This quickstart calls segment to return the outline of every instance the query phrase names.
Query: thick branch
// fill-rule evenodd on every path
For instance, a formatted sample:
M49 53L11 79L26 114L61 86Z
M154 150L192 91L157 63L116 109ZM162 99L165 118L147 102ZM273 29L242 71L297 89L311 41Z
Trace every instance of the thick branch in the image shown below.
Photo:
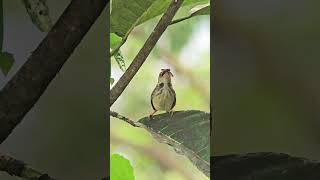
M26 113L30 110L40 97L47 87L77 46L95 21L99 16L106 5L108 1L106 0L72 0L71 2L57 22L48 34L28 59L21 69L17 73L7 84L0 93L0 143L2 143L8 136L14 128L15 126L19 124Z
M49 175L36 170L30 167L25 163L21 161L17 160L13 158L0 153L0 171L4 171L8 173L9 175L13 176L17 176L25 179L32 180L55 180L49 176Z
M111 90L110 93L110 108L127 86L140 68L156 44L159 39L166 29L170 24L174 16L183 2L183 0L172 0L172 2L164 14L161 18L153 31L146 41L145 43L132 62L126 71L121 77L119 80Z
M211 161L213 164L213 175L214 179L225 180L237 179L238 180L302 180L320 180L320 163L302 158L293 157L285 154L278 153L264 152L260 153L252 153L241 155L229 155L213 157Z

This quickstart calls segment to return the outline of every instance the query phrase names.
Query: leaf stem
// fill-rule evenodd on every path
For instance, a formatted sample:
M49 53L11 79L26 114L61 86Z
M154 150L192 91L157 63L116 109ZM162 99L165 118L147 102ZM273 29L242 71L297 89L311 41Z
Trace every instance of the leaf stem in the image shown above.
M170 24L171 25L175 24L188 19L192 17L193 17L192 13L191 15L177 19L172 21Z

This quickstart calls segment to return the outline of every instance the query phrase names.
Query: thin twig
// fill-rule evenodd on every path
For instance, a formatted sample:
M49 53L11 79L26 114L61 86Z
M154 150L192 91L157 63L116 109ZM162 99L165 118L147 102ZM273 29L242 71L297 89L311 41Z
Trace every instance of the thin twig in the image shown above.
M136 56L126 71L121 77L119 80L111 90L110 93L110 107L112 106L114 102L115 102L125 89L137 72L145 61L148 56L154 47L161 36L169 25L173 18L176 13L181 5L183 1L184 0L178 0L176 1L177 2L173 1L172 2L164 14L161 18L151 34L148 38L145 43Z
M53 79L76 48L105 7L108 2L107 0L72 0L69 5L59 19L44 39L32 53L28 60L10 81L6 85L0 92L0 144L5 140L16 126L21 122L23 118L35 104L46 89L49 84Z
M116 112L112 111L110 111L110 115L113 117L117 118L126 122L135 127L141 127L144 126L140 123L136 121L134 121L128 118L123 116Z
M192 13L191 15L184 17L174 20L169 24L172 25L173 25L180 22L188 19L192 17L193 17Z
M55 180L47 174L41 172L29 166L25 163L21 161L15 159L9 156L0 153L0 170L3 171L7 172L8 174L12 176L16 176L29 180L36 180L34 179L41 180Z

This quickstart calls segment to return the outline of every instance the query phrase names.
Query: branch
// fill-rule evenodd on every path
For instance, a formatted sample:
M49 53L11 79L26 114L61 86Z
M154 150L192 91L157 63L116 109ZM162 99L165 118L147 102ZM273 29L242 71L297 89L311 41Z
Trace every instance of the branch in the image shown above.
M0 170L3 171L7 172L9 175L13 176L17 176L25 179L32 180L55 180L52 178L47 174L45 174L30 167L23 162L15 159L11 157L5 155L1 153L0 154Z
M170 23L170 25L173 25L180 22L191 18L192 17L194 16L191 14L189 16L183 17L175 20Z
M108 2L107 0L72 0L71 2L57 22L51 30L28 59L27 61L17 73L0 92L0 144L7 138L12 131L22 120L26 114L34 105L43 93L51 81L59 71L95 21L99 16Z
M134 121L128 118L123 116L116 112L112 111L110 111L110 115L113 117L117 118L126 122L135 127L141 127L144 125L136 121Z
M183 2L183 0L172 0L172 2L164 14L161 18L151 34L148 38L145 43L136 56L126 71L121 77L119 80L111 90L110 93L110 108L113 104L118 98L130 82L140 68L156 44L159 39L171 22L174 16Z
M215 179L224 180L236 179L239 180L266 180L270 179L277 180L316 180L320 179L320 163L302 158L293 157L286 154L267 152L262 152L258 153L250 153L242 155L231 155L219 156L211 158L211 162L214 162L213 169L213 176Z

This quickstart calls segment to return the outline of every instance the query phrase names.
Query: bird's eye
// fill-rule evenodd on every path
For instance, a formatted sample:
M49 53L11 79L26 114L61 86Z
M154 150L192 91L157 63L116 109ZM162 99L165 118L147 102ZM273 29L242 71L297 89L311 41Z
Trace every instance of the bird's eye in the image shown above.
M160 83L159 86L161 89L164 85L164 83Z

